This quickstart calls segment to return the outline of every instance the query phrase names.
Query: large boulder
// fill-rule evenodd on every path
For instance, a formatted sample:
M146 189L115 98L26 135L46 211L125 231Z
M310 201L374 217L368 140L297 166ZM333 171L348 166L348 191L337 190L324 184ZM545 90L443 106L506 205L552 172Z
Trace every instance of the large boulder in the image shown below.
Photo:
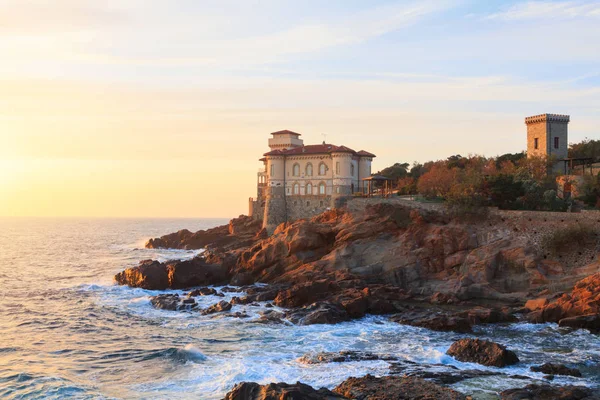
M461 333L471 333L472 331L471 323L468 318L462 316L440 313L432 313L426 310L412 311L393 316L389 320L405 325L420 327L436 331L451 331Z
M567 327L575 329L586 329L593 333L600 333L600 314L591 314L589 315L585 315L573 317L564 318L559 321L559 327Z
M570 368L562 364L546 363L540 366L533 366L529 368L533 372L539 372L543 373L547 375L563 375L567 376L582 377L581 373L578 369L574 368Z
M510 389L502 392L500 394L502 400L600 400L600 395L597 391L585 387L575 386L554 386L546 385L530 384L523 388Z
M136 267L128 268L122 272L115 275L116 282L120 284L152 290L179 289L183 289L196 286L222 284L227 282L227 271L220 265L207 264L201 257L197 257L191 260L181 261L172 261L161 263L157 261L147 260L143 261Z
M513 352L509 350L504 346L493 342L477 339L460 339L452 344L446 354L452 356L458 360L464 362L472 362L493 367L503 367L515 364L519 362L517 355Z
M261 385L253 382L243 382L238 384L229 392L228 392L223 400L339 400L345 398L324 388L318 390L299 382L295 384L277 383L273 383L265 385Z
M151 290L166 290L169 286L169 278L167 269L165 264L157 261L149 260L145 260L140 262L138 266L126 269L123 271L115 275L115 281L121 285L128 285L132 287L138 287Z
M394 376L376 377L369 375L359 378L349 378L334 389L333 391L350 399L363 400L428 400L459 400L466 399L464 395L456 391L419 378Z

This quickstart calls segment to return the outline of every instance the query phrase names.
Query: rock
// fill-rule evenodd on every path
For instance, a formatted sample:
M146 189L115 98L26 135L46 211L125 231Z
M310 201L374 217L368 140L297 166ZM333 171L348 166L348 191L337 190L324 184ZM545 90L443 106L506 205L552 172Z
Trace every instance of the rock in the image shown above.
M429 299L430 303L435 304L455 304L460 303L460 299L459 299L452 293L446 293L436 292Z
M467 318L455 315L439 314L433 314L429 311L414 311L392 316L390 320L401 324L415 326L425 328L436 331L452 331L460 333L471 333L472 331L471 323Z
M534 384L530 384L523 388L505 390L499 394L502 400L596 400L600 399L600 396L591 389L585 387L571 386L555 386Z
M574 317L564 318L559 321L559 327L567 327L577 329L586 329L593 333L600 333L600 314L592 314L590 315L585 315Z
M216 295L219 293L214 288L202 287L204 288L195 289L187 294L188 297L206 296L209 295Z
M170 261L165 263L149 260L142 261L137 267L128 268L115 276L115 280L120 284L152 290L181 289L197 286L223 283L227 278L227 272L222 266L218 265L207 264L202 257L197 257L191 260L181 261Z
M558 322L561 320L574 317L586 317L580 321L589 326L587 329L598 331L598 326L595 321L600 324L600 320L598 316L600 313L600 272L585 278L577 282L570 294L564 294L558 298L533 312L528 315L528 319L533 322ZM578 325L579 321L568 320L567 323L572 323ZM572 326L578 328L583 326ZM592 317L596 314L596 318Z
M162 294L155 296L151 297L150 301L153 307L160 309L175 311L182 310L190 310L196 308L198 305L194 299L181 299L178 294Z
M336 304L325 302L318 302L305 307L287 312L285 317L293 323L300 325L325 324L333 324L350 320L350 317L346 311L340 306Z
M533 366L529 368L533 372L540 372L549 375L564 375L568 376L581 377L581 373L578 369L566 367L565 365L561 364L546 363L540 366Z
M282 313L278 312L274 310L268 310L264 312L261 312L261 317L257 320L254 322L259 323L266 324L270 323L281 324L283 323L283 318L286 316Z
M132 287L138 287L151 290L164 290L169 288L169 278L166 265L157 261L149 260L145 260L140 262L138 266L127 269L115 275L115 281L121 285L128 285Z
M400 399L407 400L424 400L429 399L434 400L460 400L465 399L464 395L456 391L419 378L409 377L388 376L384 377L376 377L369 375L359 378L350 378L345 381L336 387L333 391L348 398L359 400L396 400Z
M472 362L481 364L486 366L501 367L516 364L519 360L515 353L507 349L503 346L494 342L476 339L460 339L452 344L446 354L452 356L458 360L464 362Z
M548 305L549 301L548 302L548 298L544 297L542 298L535 299L531 300L528 300L525 304L525 308L530 311L535 311L543 308Z
M317 364L337 362L371 361L376 360L392 361L397 359L396 357L388 356L382 356L368 352L352 351L343 351L336 353L326 352L322 352L314 354L313 353L307 354L299 358L298 361L305 364Z
M226 394L224 400L337 400L345 398L324 388L316 390L307 385L298 382L295 384L277 383L273 383L266 385L261 385L251 382L243 382L236 385L231 391Z
M228 225L219 226L208 230L203 230L193 233L186 229L157 238L151 239L145 245L146 248L165 248L188 249L201 249L211 247L228 247L232 250L248 244L248 241L256 237L261 238L260 234L262 227L262 222L246 216L241 216L238 218L232 219Z
M231 310L232 306L229 302L223 300L218 303L211 306L203 310L202 309L202 314L205 315L211 314L228 311Z
M319 281L303 283L295 285L288 289L280 291L277 295L274 300L275 305L288 308L298 307L314 303L315 302L326 297L339 290L336 284L327 280L319 280Z

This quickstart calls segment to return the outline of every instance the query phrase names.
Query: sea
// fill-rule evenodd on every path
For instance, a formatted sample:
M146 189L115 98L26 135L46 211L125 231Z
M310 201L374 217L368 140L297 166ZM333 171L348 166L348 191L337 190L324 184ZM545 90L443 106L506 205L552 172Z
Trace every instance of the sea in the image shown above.
M390 362L381 360L315 364L304 364L298 359L307 354L353 350L392 356L436 369L452 368L503 371L506 375L472 379L454 384L453 388L480 399L494 399L501 390L543 381L543 374L531 372L530 366L548 362L557 362L580 368L584 378L556 377L552 383L600 387L600 336L584 331L571 332L554 325L520 323L477 327L473 335L438 332L391 323L383 316L368 316L362 319L335 325L260 324L255 322L267 306L235 305L232 311L245 311L251 317L240 319L219 315L205 316L197 312L177 312L153 309L149 298L161 292L116 285L113 278L116 273L145 259L189 259L200 251L144 249L145 240L186 228L192 231L214 227L228 221L213 219L99 219L1 218L0 223L0 399L221 399L235 384L245 381L264 383L300 381L313 386L332 388L350 376L389 374ZM501 370L457 361L444 354L454 340L472 336L493 340L515 350L521 361L518 365ZM206 296L198 298L202 307L221 301L221 297ZM239 294L226 292L226 299Z

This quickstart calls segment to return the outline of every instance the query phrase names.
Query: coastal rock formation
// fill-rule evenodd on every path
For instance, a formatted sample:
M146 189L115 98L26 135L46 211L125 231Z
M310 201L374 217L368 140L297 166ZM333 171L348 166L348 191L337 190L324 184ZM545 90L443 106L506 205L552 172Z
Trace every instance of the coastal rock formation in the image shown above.
M392 400L403 399L407 400L416 399L457 400L465 399L464 395L456 391L419 378L390 376L382 377L376 377L369 375L359 378L350 378L345 381L334 389L335 392L351 399L364 400Z
M581 373L578 369L574 368L570 368L562 364L546 363L540 366L533 366L529 368L533 372L540 372L549 375L561 375L577 377L582 377Z
M157 238L151 239L145 245L146 248L163 248L186 249L202 249L211 247L236 248L246 245L258 237L261 237L262 223L250 217L245 216L241 216L230 221L228 225L219 226L211 229L198 231L193 233L186 229Z
M153 241L149 246L163 246L179 248L204 247L206 251L192 260L167 262L146 261L115 276L117 283L149 289L188 288L195 286L224 284L241 285L246 293L232 300L232 304L249 304L262 301L273 301L275 305L291 309L285 317L298 323L333 323L361 317L367 314L397 314L394 318L398 322L431 329L470 332L473 324L511 322L516 320L510 311L528 300L542 299L527 303L528 317L532 322L563 321L563 326L577 326L595 330L600 321L597 317L598 279L591 277L571 294L557 299L549 288L570 288L582 275L594 269L594 265L573 269L554 260L547 259L523 236L516 235L517 227L510 228L499 219L465 223L438 212L411 209L401 204L373 203L359 209L334 209L309 219L281 225L268 237L259 223L247 217L234 218L229 225L195 233L178 232ZM268 288L247 286L258 282L269 284ZM434 308L412 307L416 304L433 304Z
M340 395L323 388L317 390L307 385L298 382L295 384L277 383L273 383L266 385L262 385L252 382L243 382L236 385L231 391L226 394L224 400L334 400L345 399Z
M213 305L203 310L202 309L202 314L207 315L231 310L232 306L229 302L225 301L220 301L220 302Z
M518 363L519 359L514 352L507 350L505 346L489 341L477 339L460 339L452 344L446 354L452 356L458 360L464 362L472 362L481 364L486 366L503 367Z
M551 302L540 303L527 317L531 322L558 322L560 326L588 329L592 332L600 332L600 273L596 273L577 282L570 294L566 293Z
M196 309L198 305L193 298L188 298L184 299L180 298L178 294L163 294L151 297L150 301L153 307L160 309L175 311L188 310Z
M185 261L174 261L163 263L156 261L148 260L142 261L137 267L129 268L114 277L118 284L153 290L180 289L203 285L225 284L227 280L227 272L220 266L206 263L202 258L197 257L193 259Z
M389 361L396 360L396 358L391 356L383 356L367 352L355 351L342 351L337 353L325 352L307 354L298 359L298 361L304 364L317 364L337 362L371 361L376 360L384 360Z
M511 389L501 392L500 395L502 400L600 400L600 393L589 388L577 386L554 386L546 385L530 384L523 388Z
M318 390L299 382L295 384L277 383L262 385L251 382L245 382L238 384L225 396L224 400L339 400L343 399L364 400L434 400L464 400L465 396L453 390L419 378L411 377L376 377L368 375L360 378L349 378L332 391L322 388Z

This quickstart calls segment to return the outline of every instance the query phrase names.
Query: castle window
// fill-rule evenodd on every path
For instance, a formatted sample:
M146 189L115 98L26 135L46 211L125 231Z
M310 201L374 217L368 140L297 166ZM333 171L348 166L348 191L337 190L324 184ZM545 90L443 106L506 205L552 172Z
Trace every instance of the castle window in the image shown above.
M319 194L321 195L325 195L326 188L325 183L320 183L319 186Z
M307 201L306 204L307 207L310 206L310 201Z
M556 137L554 139L554 148L557 149L559 148L559 139L560 138Z
M534 141L534 149L536 149L537 151L538 147L538 138L535 138Z
M271 164L270 169L270 174L272 178L275 174L275 165L273 164Z
M336 174L339 175L340 173L340 162L336 162Z
M312 195L312 184L310 183L309 182L306 186L306 194L308 195Z
M296 163L296 164L293 165L293 176L299 176L300 174L300 165Z
M355 174L355 167L353 163L352 162L350 168L351 172L351 176L354 176Z
M311 163L309 163L308 165L307 163L306 170L306 175L308 176L312 176L313 174L313 167Z
M299 195L300 193L300 187L298 183L295 183L293 186L293 194L295 195Z
M323 163L322 162L319 166L319 175L323 176L324 175L326 174L326 165Z

